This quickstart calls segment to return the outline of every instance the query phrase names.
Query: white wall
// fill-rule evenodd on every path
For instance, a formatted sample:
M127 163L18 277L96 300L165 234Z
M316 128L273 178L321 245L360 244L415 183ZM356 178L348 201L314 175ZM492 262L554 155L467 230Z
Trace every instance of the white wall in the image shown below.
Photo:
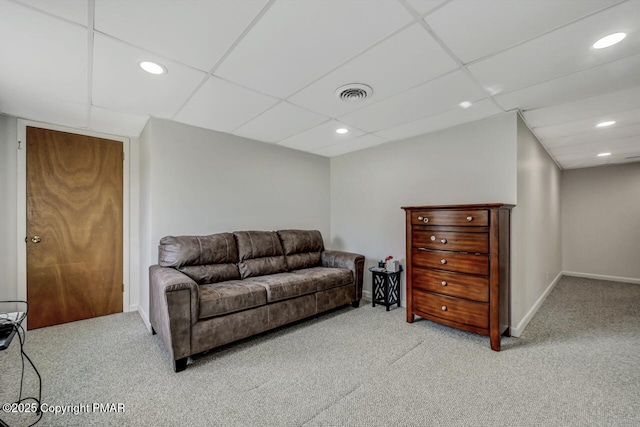
M0 300L17 300L17 260L16 245L17 239L16 226L17 220L16 216L17 190L17 152L17 118L0 115L0 273Z
M512 235L511 244L512 256L511 317L511 333L515 336L519 336L553 287L562 270L561 231L561 171L518 115L517 124L517 205L512 212Z
M577 273L581 275L631 281L640 284L640 162L563 171L562 190L562 218L563 268L566 272Z
M330 224L330 167L328 158L246 139L231 135L158 119L151 119L141 137L142 179L141 184L142 222L151 228L141 231L142 241L150 245L143 250L145 258L141 267L140 309L145 317L148 312L148 278L146 274L149 265L157 263L157 244L162 237L168 235L196 235L239 230L273 230L289 228L316 229L321 231L329 248Z
M506 113L491 118L345 155L331 158L331 234L334 247L363 254L366 258L365 269L375 265L377 260L391 254L405 259L405 214L401 206L483 203L516 203L516 113ZM364 279L365 294L371 295L371 275L367 270ZM404 273L403 275L402 302L404 306Z

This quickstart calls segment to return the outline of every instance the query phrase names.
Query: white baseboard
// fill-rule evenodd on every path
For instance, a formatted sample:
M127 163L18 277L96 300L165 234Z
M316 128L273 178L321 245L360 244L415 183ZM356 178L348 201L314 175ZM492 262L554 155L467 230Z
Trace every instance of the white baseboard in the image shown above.
M146 326L149 332L151 332L151 325L150 323L148 314L141 308L143 307L138 307L138 309L137 310Z
M138 306L137 304L133 304L129 306L128 312L138 311Z
M519 323L516 327L511 326L510 331L511 336L515 337L519 337L522 333L528 324L535 315L545 300L551 292L562 276L564 272L560 272L549 285L545 291L536 302L529 311Z
M611 281L621 282L637 284L640 284L640 279L615 276L603 275L587 273L576 272L568 271L563 271L562 275L563 274L567 276L596 279Z

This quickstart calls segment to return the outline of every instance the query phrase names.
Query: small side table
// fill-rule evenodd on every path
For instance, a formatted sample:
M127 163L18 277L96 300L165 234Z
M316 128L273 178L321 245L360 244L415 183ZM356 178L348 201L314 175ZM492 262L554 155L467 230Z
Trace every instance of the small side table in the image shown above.
M368 269L372 274L372 306L375 307L377 303L385 306L387 311L389 311L389 307L395 304L400 308L400 275L402 271L402 265L398 272L390 272L373 267Z

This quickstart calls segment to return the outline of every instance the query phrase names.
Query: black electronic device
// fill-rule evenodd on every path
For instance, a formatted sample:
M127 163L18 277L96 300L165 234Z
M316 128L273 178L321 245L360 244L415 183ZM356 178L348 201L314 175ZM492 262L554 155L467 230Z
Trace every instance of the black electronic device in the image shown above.
M0 351L7 349L12 341L20 326L23 320L26 316L26 313L22 312L12 312L8 313L0 313Z

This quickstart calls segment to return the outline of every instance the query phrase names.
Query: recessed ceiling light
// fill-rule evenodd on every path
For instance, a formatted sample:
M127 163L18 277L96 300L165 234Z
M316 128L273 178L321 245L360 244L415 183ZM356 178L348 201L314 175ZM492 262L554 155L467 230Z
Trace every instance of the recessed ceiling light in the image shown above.
M607 121L596 124L596 127L607 127L612 125L616 123L615 121Z
M611 153L609 152L602 152L604 153L600 153L596 156L600 157L603 157L611 155Z
M626 37L626 33L622 32L611 34L600 39L593 44L593 48L597 49L601 49L609 47L618 43Z
M348 129L344 128L338 128L337 130L336 128L336 133L340 134L344 134L348 133Z
M459 106L465 109L466 109L472 106L472 103L468 101L464 101L460 103Z
M147 72L151 74L158 75L163 74L167 72L166 68L159 64L154 62L148 61L141 61L139 64L142 69Z

